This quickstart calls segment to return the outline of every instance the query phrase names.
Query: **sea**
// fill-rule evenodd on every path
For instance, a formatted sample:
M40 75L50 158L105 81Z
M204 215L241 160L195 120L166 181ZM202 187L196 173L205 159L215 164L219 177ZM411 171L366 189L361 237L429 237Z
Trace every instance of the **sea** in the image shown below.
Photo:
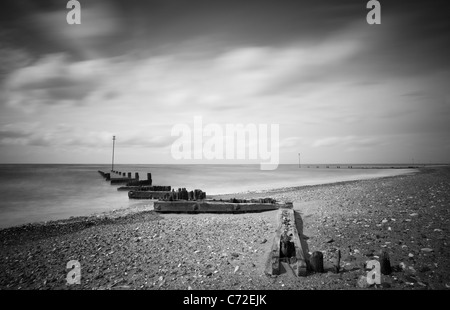
M0 229L30 223L62 219L74 216L85 216L98 213L136 206L145 202L139 200L130 200L126 191L117 191L118 185L112 185L101 177L98 171L110 172L111 165L91 164L0 164ZM152 176L153 185L169 185L173 188L200 189L210 195L251 192L288 187L293 187L381 177L416 172L413 168L408 169L408 165L300 165L279 165L276 170L260 170L260 165L216 165L212 164L174 165L142 165L115 165L113 169L126 173L131 172L133 177L137 171L141 180L146 179L149 172Z

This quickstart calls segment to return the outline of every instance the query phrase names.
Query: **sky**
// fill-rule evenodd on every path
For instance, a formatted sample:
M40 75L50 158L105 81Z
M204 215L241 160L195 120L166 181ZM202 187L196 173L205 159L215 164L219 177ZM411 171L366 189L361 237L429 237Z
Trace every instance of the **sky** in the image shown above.
M233 160L175 160L171 150L177 136L172 136L172 128L179 123L194 129L194 117L201 116L204 125L217 123L222 129L228 124L279 124L279 163L297 163L299 152L303 163L448 163L450 158L450 25L446 1L381 1L381 25L368 25L366 1L200 0L88 0L81 0L81 25L68 25L66 0L2 0L0 7L0 163L111 163L112 135L116 135L115 162L127 164L237 163Z

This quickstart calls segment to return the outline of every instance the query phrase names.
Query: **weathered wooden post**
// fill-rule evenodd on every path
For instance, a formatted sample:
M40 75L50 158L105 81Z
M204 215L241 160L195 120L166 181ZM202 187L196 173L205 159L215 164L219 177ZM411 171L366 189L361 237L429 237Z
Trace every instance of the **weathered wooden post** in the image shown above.
M312 253L310 260L311 267L314 272L322 273L324 272L323 263L323 256L322 252L318 251L314 251L316 252Z
M334 268L335 273L339 273L340 269L340 263L341 255L341 251L339 250L337 250L335 263Z
M114 154L115 140L115 136L113 136L113 145L112 158L112 162L111 171L115 170L114 169Z
M380 270L382 274L387 275L391 274L392 270L391 268L389 254L385 251L383 250L380 257Z
M149 185L152 185L152 178L151 173L147 173L147 180Z

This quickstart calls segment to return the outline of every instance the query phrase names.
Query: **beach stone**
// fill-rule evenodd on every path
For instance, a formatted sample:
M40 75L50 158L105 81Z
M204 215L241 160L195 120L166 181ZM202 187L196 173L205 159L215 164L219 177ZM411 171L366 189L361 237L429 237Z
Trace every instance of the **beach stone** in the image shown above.
M386 282L382 282L384 283L381 283L381 287L384 288L391 288L391 284Z
M367 280L367 277L363 275L362 275L358 278L357 283L357 287L362 288L368 288L370 286Z
M423 266L418 269L420 271L418 272L423 272L423 273L427 272L431 270L428 266Z
M404 277L405 281L412 283L417 283L417 280L413 277L408 275Z
M433 249L429 248L422 248L421 251L424 252L433 252Z

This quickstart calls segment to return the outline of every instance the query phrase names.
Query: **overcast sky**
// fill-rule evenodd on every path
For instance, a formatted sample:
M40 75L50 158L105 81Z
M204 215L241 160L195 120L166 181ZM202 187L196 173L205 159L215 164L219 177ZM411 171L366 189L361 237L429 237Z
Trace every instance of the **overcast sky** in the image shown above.
M194 116L202 116L204 124L280 124L280 163L296 163L300 151L303 163L409 163L450 162L450 31L447 1L381 1L381 25L368 25L366 1L196 0L137 0L131 1L81 0L81 25L68 25L66 21L66 1L2 0L0 7L0 163L110 163L113 134L117 136L116 163L189 163L175 161L171 154L171 129L177 123L192 125Z

